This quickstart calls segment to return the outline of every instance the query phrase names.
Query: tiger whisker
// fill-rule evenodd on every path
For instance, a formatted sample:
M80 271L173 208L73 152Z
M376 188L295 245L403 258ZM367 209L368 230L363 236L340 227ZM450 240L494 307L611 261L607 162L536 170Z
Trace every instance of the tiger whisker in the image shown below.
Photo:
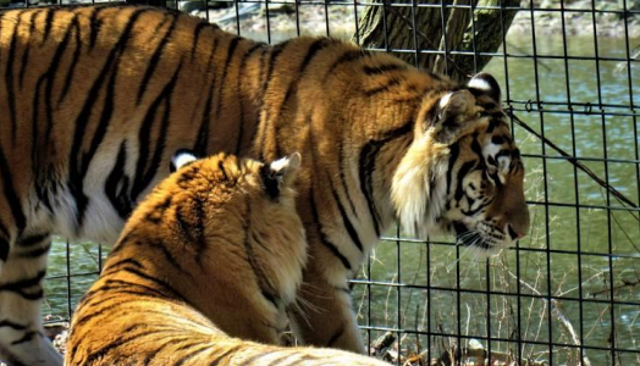
M470 251L469 247L467 247L463 249L463 250L455 261L446 267L446 271L449 272L453 269L453 266L457 265L463 258L469 255ZM472 244L472 246L475 245L478 240L481 240L479 233L473 233L477 235Z

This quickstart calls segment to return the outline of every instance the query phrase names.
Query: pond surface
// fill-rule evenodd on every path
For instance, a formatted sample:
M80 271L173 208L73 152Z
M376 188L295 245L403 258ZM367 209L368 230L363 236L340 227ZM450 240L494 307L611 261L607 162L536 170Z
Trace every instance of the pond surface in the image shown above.
M442 334L430 338L408 334L403 339L403 349L416 353L429 347L437 357L453 340L445 335L462 334L465 345L469 338L478 338L483 346L494 350L518 352L515 342L518 331L526 345L519 351L523 356L548 361L552 354L554 365L575 361L576 353L569 346L580 340L590 347L609 349L613 341L616 349L640 351L640 285L632 286L640 277L640 226L637 211L629 212L585 173L576 168L558 152L518 125L513 129L525 159L527 171L527 198L531 201L532 227L529 236L520 243L520 249L506 251L488 262L475 260L472 255L451 245L445 238L432 238L434 242L428 246L419 241L384 240L361 273L360 280L409 285L392 287L379 284L355 284L354 305L362 325ZM537 54L544 56L536 61L529 58L509 58L506 68L503 58L495 58L486 69L497 77L503 86L503 98L509 99L517 110L538 110L537 97L544 102L541 106L545 113L517 111L517 115L534 130L571 155L575 156L596 175L634 202L639 202L638 172L639 118L631 116L630 104L640 105L640 66L631 64L632 84L618 61L596 61L580 59L594 56L593 39L573 37L567 40L568 72L563 60L554 57L564 55L562 37L537 37ZM67 245L57 240L50 255L49 279L46 283L47 302L43 313L66 317L68 300L73 307L97 276L99 246L90 243ZM625 40L599 39L599 57L626 58ZM515 35L508 38L508 54L533 54L530 37ZM611 364L610 354L606 350L590 349L585 352L594 365ZM621 365L640 362L638 354L618 352ZM553 310L541 295L554 297ZM569 99L576 114L567 115ZM66 279L67 267L78 276ZM549 347L543 344L550 341L566 346ZM374 329L369 334L376 339L382 332ZM605 112L619 114L602 116L599 104ZM485 342L488 335L501 341ZM612 295L617 304L610 307ZM397 236L394 229L388 236Z

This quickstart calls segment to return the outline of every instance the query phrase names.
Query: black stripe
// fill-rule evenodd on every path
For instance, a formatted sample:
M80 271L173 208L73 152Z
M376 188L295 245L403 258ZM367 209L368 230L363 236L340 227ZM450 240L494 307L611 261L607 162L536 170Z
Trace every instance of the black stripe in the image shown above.
M44 234L40 234L32 235L27 237L21 238L18 240L17 245L21 247L30 247L49 239L50 235L50 233L42 233Z
M119 53L123 52L134 26L140 15L149 10L145 8L138 8L131 16L125 28L118 41L109 54L103 68L89 91L86 99L80 113L77 118L75 124L76 128L75 131L69 159L69 175L67 185L76 202L77 213L76 220L77 228L81 228L85 212L88 203L88 199L83 191L83 181L85 172L92 157L85 154L80 155L81 150L83 143L86 139L86 132L87 126L90 120L92 110L97 101L105 79L109 72L114 72L114 64ZM96 138L101 137L96 135Z
M227 57L222 70L221 78L218 90L216 101L216 112L215 119L219 120L221 114L222 108L222 101L224 97L225 90L227 86L225 82L227 78L228 69L233 59L234 54L238 44L242 39L241 37L234 37L229 43L227 51Z
M4 321L0 321L0 328L4 327L8 327L18 331L21 330L26 330L27 328L27 326L12 322L13 321L7 320L2 320Z
M339 259L342 264L347 270L351 271L353 267L349 261L339 250L334 244L329 241L326 235L323 231L318 212L313 191L313 187L310 190L309 196L312 213L315 225L316 225L318 233L320 237L320 242L333 254Z
M154 224L161 224L164 217L165 213L172 203L173 196L167 196L163 201L158 204L150 211L145 215L144 220Z
M132 188L131 201L136 202L139 195L142 191L148 187L159 169L165 147L170 119L171 107L171 101L179 73L182 67L182 62L179 63L171 79L166 85L153 103L151 104L139 131L139 155L137 163L134 183ZM159 136L155 137L150 136L155 117L162 101L165 101L164 111L159 128ZM155 150L150 160L147 165L148 156L152 137L155 143ZM168 166L164 168L168 169Z
M123 299L123 295L131 295L138 298L130 301L137 301L143 299L152 300L159 299L164 301L168 298L165 294L159 291L150 291L144 288L140 290L132 288L133 283L109 286L102 286L97 290L89 295L92 295L82 299L88 300L82 305L87 306L93 306L99 304L105 304L114 299L117 304L122 305Z
M364 66L363 70L365 74L370 76L384 74L393 71L402 70L406 70L408 66L401 64L386 64L388 65L372 66Z
M37 258L49 252L51 245L49 241L46 245L40 248L37 248L30 251L24 252L19 252L18 257L21 258Z
M300 65L298 72L298 74L288 87L284 101L280 109L280 115L284 107L298 85L299 81L301 80L306 69L315 55L320 51L329 45L336 42L330 39L321 38L312 43L308 49L303 61Z
M501 124L501 120L500 120L496 118L492 118L489 123L486 130L486 133L490 134Z
M117 338L112 342L98 350L92 353L88 354L83 353L83 359L87 358L87 361L72 362L72 364L84 365L88 364L92 364L94 359L106 356L107 353L123 344L130 342L149 335L167 333L176 333L176 328L172 326L167 326L155 325L151 330L140 332L127 338ZM150 328L149 324L142 324L138 323L124 329L121 334L130 335L141 327L142 330ZM161 316L166 317L173 318L175 314L150 310L146 310L145 313L160 314ZM78 343L69 351L70 359L75 359ZM71 337L73 333L76 327L73 327L71 331ZM127 314L111 314L114 315L129 315ZM101 312L104 309L100 309Z
M29 30L28 34L27 41L24 47L24 52L22 56L22 60L20 65L19 78L19 87L21 91L22 89L23 83L26 69L28 65L30 52L31 46L30 48L31 35L35 33L35 25L34 18L39 14L40 10L31 11L31 15L29 21Z
M9 115L11 126L11 140L13 145L15 146L17 131L16 108L16 99L14 87L14 69L15 50L18 37L18 29L21 24L21 17L23 10L17 14L17 21L14 27L13 33L11 37L6 64L5 77L8 105L9 103Z
M36 84L32 108L32 131L31 158L32 162L31 167L35 182L35 191L38 198L51 212L52 208L49 198L49 192L50 184L48 180L47 165L40 160L42 156L45 160L48 154L43 154L43 145L46 146L49 140L40 137L39 128L41 121L39 117L41 90L47 80L47 73L43 73L39 78ZM50 129L52 125L50 120L51 115L47 114L49 121L44 122ZM45 108L46 112L52 111L50 108Z
M316 54L327 46L335 43L335 40L324 38L319 38L310 45L304 58L299 67L298 73L288 86L286 93L277 115L270 117L268 115L268 109L265 115L265 132L268 124L272 123L276 125L275 135L278 136L278 124L280 117L283 113L291 97L297 89L300 81L302 79L307 68ZM275 156L282 156L277 137L276 139Z
M234 353L239 350L240 350L242 346L241 345L237 345L237 346L232 347L221 353L214 356L214 358L210 360L209 366L218 366L221 361L230 354Z
M490 205L494 200L493 198L485 202L484 202L478 206L478 208L467 211L461 210L462 213L467 216L473 216L484 208ZM468 196L465 195L467 198L471 200ZM473 204L470 204L470 209L472 205Z
M344 324L340 324L340 327L337 332L334 333L327 343L327 347L332 347L337 340L344 334L345 328Z
M258 365L262 366L264 364L261 362L255 362L260 360L260 359L275 353L279 351L280 350L272 348L270 349L266 349L259 352L254 352L253 355L243 360L242 363L237 364L237 366L254 366Z
M202 347L197 349L188 351L187 353L183 355L183 357L177 360L173 365L174 366L181 366L191 359L211 349L210 345L206 345Z
M45 43L48 39L53 23L55 13L56 9L49 7L46 11L45 25L44 26L43 39L41 45L44 45Z
M477 135L475 135L471 144L471 148L473 152L477 155L479 159L483 160L484 158L482 151L482 148L477 138Z
M264 80L266 75L266 71L267 71L265 66L266 58L272 48L267 47L263 47L259 62L259 67L258 84L261 85L261 91L263 96L266 89L266 85ZM256 145L257 138L261 136L259 132L261 127L261 113L263 100L261 97L256 108L256 116L255 121L257 121L250 141L252 144L255 153L257 151L257 143Z
M180 265L174 255L161 240L156 241L148 241L144 243L139 244L145 248L151 248L159 250L162 254L166 261L170 263L174 267L178 270L190 276L193 276L189 272Z
M2 238L0 238L0 261L5 262L6 262L7 259L9 254L10 249L10 245L8 241Z
M74 320L74 324L76 327L93 319L105 313L109 314L113 308L117 308L123 305L123 299L122 294L129 294L138 297L167 300L166 294L152 287L130 282L118 280L107 280L105 284L96 289L86 293L81 299L78 308L83 307L89 307L99 303L102 305L107 304L109 300L113 299L118 300L111 306L101 307L99 311L93 311L86 315ZM136 301L140 299L130 299L130 301ZM113 294L113 296L108 295Z
M133 268L125 268L121 271L124 273L127 273L135 275L159 286L164 290L168 291L168 295L185 303L191 306L191 303L180 293L175 289L168 283L160 279Z
M241 155L241 148L242 142L244 135L245 114L244 113L244 100L242 90L242 85L244 78L247 74L243 72L249 59L254 53L254 52L264 47L264 43L260 42L250 48L243 56L240 63L240 74L237 79L237 85L239 108L239 130L235 153L237 155Z
M343 225L346 229L352 241L360 251L363 254L363 246L357 231L351 222L342 204L339 196L336 191L330 176L326 176L330 184L332 193L335 201L337 205L343 222Z
M0 220L0 235L1 233L4 237L4 238L8 240L10 238L10 234L5 224Z
M457 173L457 186L454 198L459 201L463 195L463 181L465 176L477 165L477 161L469 161L464 163L460 168Z
M287 360L293 357L301 355L300 351L294 353L287 353L283 355L282 356L272 360L267 366L285 366L283 365L290 366L300 364L297 359L294 363L288 363L290 364L285 363Z
M372 179L375 171L376 157L379 152L386 144L395 139L403 136L413 131L414 121L408 121L403 125L393 130L385 132L382 138L377 140L371 140L366 143L361 150L359 158L359 178L361 191L366 199L372 220L373 225L377 236L380 237L380 219L373 196L373 183Z
M27 300L38 300L43 298L43 291L40 285L41 280L43 279L46 274L46 270L41 270L43 271L38 272L35 277L5 284L0 286L0 292L4 291L16 293L18 295ZM37 289L33 294L24 290L26 290L36 285Z
M209 140L209 132L211 121L211 114L213 94L215 87L216 75L215 70L211 70L213 63L213 58L216 52L218 42L216 38L214 41L207 66L206 76L213 72L213 75L206 98L206 100L201 122L196 138L196 142L193 148L193 151L196 156L206 156L208 151L207 148Z
M363 59L371 55L370 51L359 49L354 50L350 50L346 52L334 62L328 70L327 74L325 75L325 79L336 70L339 66L359 60Z
M64 84L60 95L57 102L58 107L63 102L69 91L72 81L74 77L77 64L80 56L80 52L82 47L81 32L81 28L77 17L74 18L72 23L75 29L75 45L72 57L70 64L71 65L66 75Z
M191 62L195 61L194 60L198 42L200 37L200 34L203 29L209 25L210 24L205 22L201 22L196 25L194 32L193 41L191 49Z
M9 204L15 225L18 230L18 236L26 226L26 218L22 210L20 201L13 185L12 173L11 172L2 148L0 145L0 175L6 200Z
M132 264L137 267L141 269L145 268L144 267L140 262L132 258L126 258L113 263L109 262L107 267L106 265L105 267L102 274L103 277L108 274L115 271L121 266Z
M23 337L19 339L12 342L11 345L15 346L20 344L29 342L31 341L37 336L43 337L43 335L38 331L30 331L25 333Z
M403 80L399 78L395 77L391 77L384 85L372 89L366 90L365 89L365 94L367 97L371 97L376 95L377 94L382 93L387 91L394 86L396 86L400 84Z
M167 340L158 345L158 347L150 353L146 354L144 359L142 362L143 365L148 365L155 360L156 356L166 348L170 346L184 342L190 339L188 337L174 337ZM173 354L178 353L179 349L170 351Z
M230 179L224 167L225 162L223 160L219 160L218 163L218 168L222 174L225 182L234 183L236 183Z
M126 156L127 156L126 141L122 141L114 166L106 180L104 190L107 197L122 219L127 219L132 210L132 203L129 199L128 194L129 190L130 178L125 174Z
M86 361L78 364L84 364L88 365L92 364L96 360L104 357L110 352L130 342L135 341L145 342L140 339L147 336L166 332L166 330L158 329L152 329L145 331L141 332L131 335L132 331L123 332L123 334L127 334L129 336L123 336L115 339L111 342L107 343L107 345L100 348L88 354Z
M146 90L149 82L160 60L163 51L170 39L175 28L177 21L177 17L174 17L169 28L162 39L159 43L153 54L149 60L147 67L138 91L137 100L137 105L140 105L142 97Z
M258 110L258 116L257 120L260 121L260 114L263 107L265 103L268 87L273 76L273 72L278 59L280 55L284 50L288 44L289 40L279 44L272 48L271 52L266 76L263 82L261 90L261 97ZM267 112L265 112L265 116L263 125L263 133L260 139L259 150L260 148L259 155L260 160L265 161L264 150L264 146L267 136L267 128L269 120Z
M344 163L344 144L339 144L338 149L338 162L340 174L340 181L346 197L349 203L354 217L358 219L358 215L353 201L350 194L345 174Z
M194 39L192 44L191 53L191 59L192 63L194 61L197 48L197 46L202 30L206 28L210 29L213 31L220 29L217 25L203 21L199 23L198 23L194 31Z
M53 126L52 118L53 113L51 100L52 96L53 88L60 64L63 55L70 41L72 30L74 27L78 28L77 22L78 24L77 16L74 16L73 20L66 29L63 39L58 45L50 63L48 71L42 76L47 78L47 83L45 89L45 112L46 128L44 141L51 141L51 133Z
M96 43L98 35L101 29L102 24L102 20L98 18L99 13L103 8L93 8L91 12L91 16L89 17L90 37L89 46L89 50L93 49ZM134 15L135 17L135 12Z
M449 147L449 159L447 171L447 183L446 188L447 186L447 193L448 191L449 193L452 182L452 177L454 166L459 156L460 152L460 147L458 143L455 143Z

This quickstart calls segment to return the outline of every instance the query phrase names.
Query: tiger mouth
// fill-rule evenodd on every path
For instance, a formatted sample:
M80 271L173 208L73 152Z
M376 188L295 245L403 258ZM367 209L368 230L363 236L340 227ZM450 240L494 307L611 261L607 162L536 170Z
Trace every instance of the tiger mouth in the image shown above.
M489 251L495 248L495 244L485 238L480 231L472 229L466 228L468 227L461 222L454 222L453 226L456 233L457 243L463 245L467 247L474 247L485 250Z

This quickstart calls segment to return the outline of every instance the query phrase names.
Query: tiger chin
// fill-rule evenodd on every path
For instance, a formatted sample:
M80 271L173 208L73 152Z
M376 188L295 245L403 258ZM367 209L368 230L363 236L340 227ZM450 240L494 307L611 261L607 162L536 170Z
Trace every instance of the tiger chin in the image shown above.
M223 154L199 160L186 151L180 151L172 161L172 170L178 170L157 186L133 213L117 243L107 259L101 276L82 299L72 320L64 365L247 365L387 365L381 361L343 351L326 349L277 347L279 333L287 326L285 308L293 302L302 277L302 269L306 261L306 244L303 226L295 211L295 193L293 186L300 162L300 154L295 154L268 164Z
M393 178L391 194L397 218L407 234L422 238L439 233L456 235L458 245L464 245L478 257L482 258L497 254L501 249L514 246L516 241L527 235L530 223L529 213L524 194L523 183L525 174L519 151L512 138L506 115L497 104L500 99L500 87L491 75L482 72L471 79L466 88L444 94L421 111L414 132L414 140L399 164Z

